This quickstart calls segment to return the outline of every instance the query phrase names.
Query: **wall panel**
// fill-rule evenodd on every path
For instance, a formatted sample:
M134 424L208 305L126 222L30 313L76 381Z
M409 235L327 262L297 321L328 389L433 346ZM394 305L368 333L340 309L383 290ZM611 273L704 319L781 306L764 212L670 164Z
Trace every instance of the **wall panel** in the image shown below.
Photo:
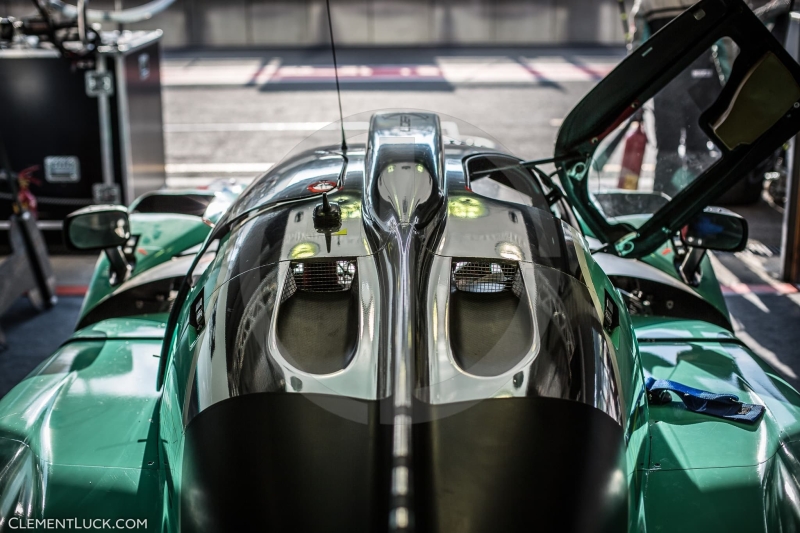
M192 32L190 44L214 47L240 47L249 45L248 32L249 26L247 18L247 0L191 0L191 20Z
M532 0L528 1L514 0L496 0L494 13L495 35L495 44L518 44L522 45L535 44L547 44L556 42L553 22L556 15L555 5L562 0Z
M334 34L337 44L359 46L366 46L373 43L373 33L374 29L372 24L373 12L373 0L334 0L333 19Z
M291 43L298 45L313 45L316 37L308 32L309 16L308 2L303 0L284 0L280 1L268 0L250 0L248 7L248 23L250 27L250 45L266 45L270 46Z
M372 5L372 43L379 45L419 45L425 43L432 43L433 29L433 9L432 0L375 0Z
M482 0L436 0L434 10L434 31L431 39L434 44L451 45L480 45L492 44L495 40L494 7L493 3Z
M338 44L353 46L473 46L518 45L621 44L622 32L616 0L331 0L335 36ZM291 47L326 46L329 41L325 0L176 0L175 4L152 20L130 26L130 29L163 29L165 34L163 42L166 47ZM35 12L29 0L0 0L0 16L24 16ZM92 8L110 8L116 0L91 0ZM123 0L124 8L140 5L146 0Z
M126 26L126 29L135 30L143 30L160 29L165 33L162 42L164 47L181 47L186 46L191 42L190 37L191 28L190 11L189 11L191 0L176 0L171 6L157 16L154 20L150 20L139 23ZM141 0L124 0L124 6L125 8L141 5Z

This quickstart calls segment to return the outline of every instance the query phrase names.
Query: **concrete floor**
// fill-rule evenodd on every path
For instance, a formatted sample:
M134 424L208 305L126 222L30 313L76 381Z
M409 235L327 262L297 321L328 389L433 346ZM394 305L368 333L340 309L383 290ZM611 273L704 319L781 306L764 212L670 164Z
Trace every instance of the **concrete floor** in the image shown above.
M750 231L750 242L746 250L734 254L724 253L715 254L715 271L723 287L732 288L725 297L738 336L751 348L771 364L796 388L800 388L800 304L800 296L795 287L780 282L780 254L782 214L763 200L754 206L731 207L748 220ZM744 288L741 294L737 294L738 287Z
M550 157L559 124L575 103L625 55L622 49L482 49L478 50L340 50L339 55L340 69L352 74L342 77L342 108L345 117L373 112L381 109L404 108L431 110L460 119L487 133L512 152L527 158ZM167 155L171 178L215 176L222 170L231 175L248 175L249 168L277 162L322 125L339 119L329 52L285 52L240 54L217 52L168 56L164 71L164 102Z
M483 49L479 50L340 50L339 63L349 69L343 81L342 106L346 116L387 108L431 109L464 120L524 159L550 156L560 122L577 102L623 55L622 49ZM164 64L164 110L169 181L172 186L189 186L220 178L251 179L260 170L266 170L321 126L339 118L328 52L278 52L234 53L219 52L168 54ZM746 252L715 255L718 274L728 294L726 299L740 337L796 386L800 386L800 293L776 281L781 215L764 202L751 207L736 209L750 221L752 244ZM65 295L54 310L35 316L22 299L0 321L9 338L10 348L0 354L0 396L61 343L76 322L80 299ZM88 256L55 256L53 260L63 295L87 284L96 258Z

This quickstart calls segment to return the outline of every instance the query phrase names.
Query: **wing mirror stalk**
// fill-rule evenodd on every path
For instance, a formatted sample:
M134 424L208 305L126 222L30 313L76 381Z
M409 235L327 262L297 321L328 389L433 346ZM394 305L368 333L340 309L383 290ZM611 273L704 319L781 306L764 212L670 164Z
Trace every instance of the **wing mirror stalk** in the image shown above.
M706 249L689 247L684 255L675 262L679 273L683 281L687 284L694 287L698 286L702 278L702 273L700 267L703 259L706 255Z
M128 211L124 206L112 205L97 205L83 208L68 215L64 222L64 234L66 243L69 248L75 250L104 250L110 265L109 281L112 286L119 285L128 278L132 270L132 266L126 257L122 248L131 237Z
M109 282L111 286L119 285L129 277L133 267L128 261L121 247L117 246L103 249L106 255L110 265L110 269Z
M701 278L700 266L707 250L734 252L743 250L747 243L749 230L747 222L743 217L729 210L719 207L706 207L702 212L689 221L679 232L680 239L686 250L684 254L676 259L676 266L684 282L693 286L697 286Z

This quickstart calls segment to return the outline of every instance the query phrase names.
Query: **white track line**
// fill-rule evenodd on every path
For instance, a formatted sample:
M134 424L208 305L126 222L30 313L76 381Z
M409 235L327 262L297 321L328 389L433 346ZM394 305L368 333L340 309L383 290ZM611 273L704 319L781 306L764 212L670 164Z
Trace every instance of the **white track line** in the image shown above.
M715 274L720 284L724 286L732 287L741 285L742 281L713 254L709 254L709 258L711 262ZM767 305L754 293L749 292L742 295L745 299L764 313L771 313Z
M267 162L254 162L250 163L212 163L190 164L178 164L174 163L165 165L165 170L167 174L166 183L168 189L200 188L205 187L214 182L225 179L232 179L245 184L249 184L260 174L272 167L275 163Z
M257 74L252 81L252 83L258 86L263 85L269 82L272 77L273 77L280 67L282 60L279 58L274 58L266 64Z
M163 127L166 133L189 133L212 132L251 132L255 131L278 132L295 131L299 132L310 131L317 131L327 127L334 132L338 132L338 124L327 122L255 122L253 123L189 123L167 124ZM367 131L369 127L369 122L345 122L345 130Z
M168 189L183 189L204 188L215 182L231 179L231 176L227 176L199 177L200 176L190 177L182 177L168 176L166 179L166 185ZM256 177L254 174L249 176L236 176L234 181L246 185L252 182Z
M560 57L512 60L508 57L471 59L452 57L439 57L434 64L396 65L385 64L355 65L342 65L339 69L339 77L346 82L394 83L399 82L431 82L474 85L499 83L518 84L536 84L544 82L577 82L596 81L607 74L622 57L610 56L603 58L595 58L585 63L572 63ZM282 65L280 58L274 58L265 65L257 60L221 62L205 61L189 63L176 60L166 60L163 68L162 85L167 86L260 86L277 83L328 83L334 80L334 72L332 66L312 65Z
M163 129L167 133L219 133L242 132L315 132L324 129L335 134L339 133L338 122L255 122L251 123L184 123L166 124ZM455 139L460 139L460 134L458 124L451 121L442 121L441 126L445 135ZM369 131L369 122L364 121L344 122L346 131Z
M166 174L255 174L263 172L272 167L275 163L267 162L257 162L253 163L212 163L190 164L173 163L165 165Z

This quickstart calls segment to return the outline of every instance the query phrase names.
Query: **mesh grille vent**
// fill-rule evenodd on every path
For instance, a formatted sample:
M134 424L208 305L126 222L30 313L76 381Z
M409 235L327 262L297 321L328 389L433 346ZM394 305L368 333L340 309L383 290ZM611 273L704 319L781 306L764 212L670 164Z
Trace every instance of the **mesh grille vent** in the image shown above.
M524 287L518 264L509 262L467 261L453 261L451 277L452 285L456 290L473 293L491 293L512 292L519 297Z
M354 259L318 262L291 262L290 265L281 300L283 302L298 291L313 292L320 293L349 291L356 276L356 263Z

